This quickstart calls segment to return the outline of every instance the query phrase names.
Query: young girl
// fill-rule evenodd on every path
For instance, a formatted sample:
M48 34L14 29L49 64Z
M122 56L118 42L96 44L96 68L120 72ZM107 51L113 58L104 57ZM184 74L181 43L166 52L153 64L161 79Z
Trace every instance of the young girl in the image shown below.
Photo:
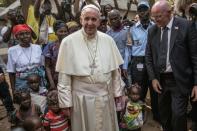
M27 82L28 80L28 86L30 87L31 91L30 96L31 94L31 100L33 104L39 105L43 114L45 113L47 105L46 95L47 93L47 89L44 87L40 87L40 76L37 74L30 74L32 75L28 76Z
M40 82L41 80L40 76L39 75L34 73L34 74L29 75L27 78L28 85L30 88L32 93L34 93L44 96L46 96L48 91L46 88L46 87L41 86Z
M65 114L59 107L58 99L58 95L56 90L52 90L54 91L50 91L47 96L48 108L49 110L44 117L43 124L44 127L46 131L69 131L68 117Z
M13 125L13 127L18 126L22 126L23 122L29 117L36 116L40 117L42 113L41 114L40 108L39 106L32 103L31 102L31 97L29 92L27 91L22 91L20 94L19 109L17 109L15 113L12 114L11 118L11 122Z
M133 84L128 90L128 100L127 100L125 105L125 109L122 113L122 123L120 125L123 130L124 131L141 131L141 127L143 126L144 121L144 117L145 111L144 113L145 104L140 100L141 88L138 84Z
M68 28L65 22L60 20L57 20L53 25L53 31L54 29L56 36L57 34L58 39L57 41L48 43L46 47L44 48L43 53L44 58L45 56L45 60L46 74L49 81L50 86L49 90L56 89L58 80L58 72L55 71L56 63L59 51L59 49L62 39L66 37L68 34Z

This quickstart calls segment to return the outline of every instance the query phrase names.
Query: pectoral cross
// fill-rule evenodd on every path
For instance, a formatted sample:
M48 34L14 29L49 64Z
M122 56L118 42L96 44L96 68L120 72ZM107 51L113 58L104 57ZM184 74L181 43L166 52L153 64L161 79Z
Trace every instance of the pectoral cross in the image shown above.
M94 69L97 68L95 61L93 61L93 63L89 66L91 69L91 75L95 74L94 73Z

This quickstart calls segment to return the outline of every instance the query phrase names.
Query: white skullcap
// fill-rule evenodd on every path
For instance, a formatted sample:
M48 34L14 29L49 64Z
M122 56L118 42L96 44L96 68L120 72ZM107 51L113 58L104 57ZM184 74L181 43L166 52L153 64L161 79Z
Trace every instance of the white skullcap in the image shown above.
M99 14L100 13L100 9L96 6L92 4L87 4L89 5L84 6L81 11L82 12L89 8L96 10Z

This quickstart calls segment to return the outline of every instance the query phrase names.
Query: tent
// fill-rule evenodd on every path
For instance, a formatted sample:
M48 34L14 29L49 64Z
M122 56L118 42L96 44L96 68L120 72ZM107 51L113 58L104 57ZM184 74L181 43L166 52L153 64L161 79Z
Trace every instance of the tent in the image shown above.
M11 9L15 9L21 5L20 2L20 0L16 0L16 1L6 8L1 12L0 11L0 16L2 16L6 14L7 14L7 12Z

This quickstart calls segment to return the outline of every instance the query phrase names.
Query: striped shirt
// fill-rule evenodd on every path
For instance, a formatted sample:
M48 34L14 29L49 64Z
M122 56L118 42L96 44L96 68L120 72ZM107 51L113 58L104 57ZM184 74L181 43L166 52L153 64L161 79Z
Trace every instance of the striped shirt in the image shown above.
M68 131L69 129L68 120L66 116L65 116L63 112L61 112L58 114L53 113L50 109L47 114L45 116L43 122L43 126L47 126L45 127L49 126L50 127L50 131Z

